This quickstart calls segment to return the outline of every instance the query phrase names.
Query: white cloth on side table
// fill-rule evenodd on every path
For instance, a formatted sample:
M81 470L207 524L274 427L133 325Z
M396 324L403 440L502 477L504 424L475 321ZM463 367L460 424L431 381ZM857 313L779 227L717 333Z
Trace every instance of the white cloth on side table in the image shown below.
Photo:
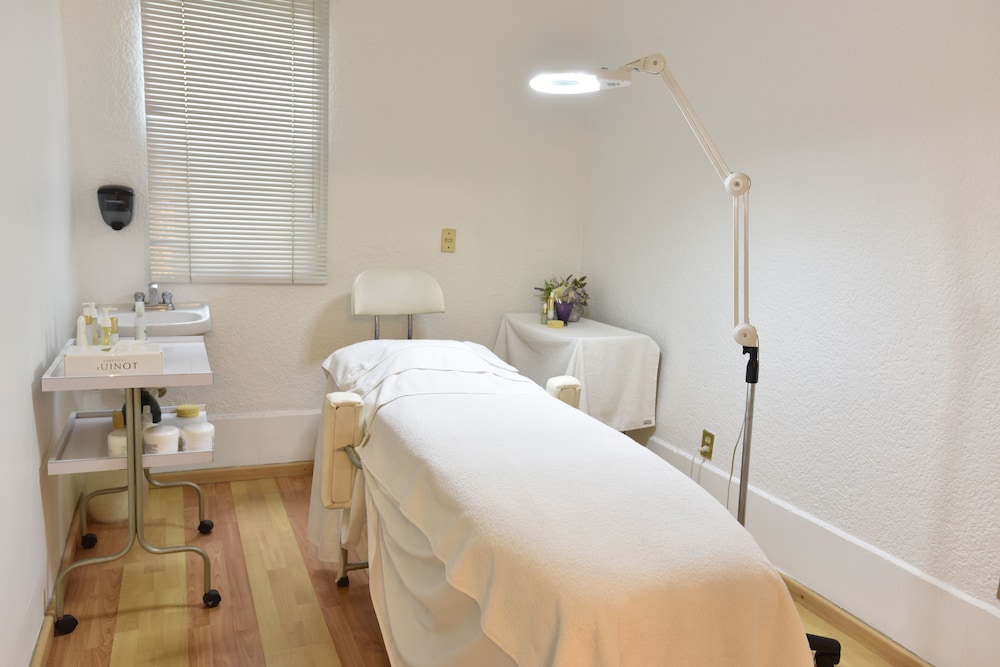
M582 383L579 409L617 430L624 431L654 426L657 377L660 352L658 346L649 336L584 318L563 328L554 329L541 325L537 313L505 314L492 351L542 387L551 376L572 375Z

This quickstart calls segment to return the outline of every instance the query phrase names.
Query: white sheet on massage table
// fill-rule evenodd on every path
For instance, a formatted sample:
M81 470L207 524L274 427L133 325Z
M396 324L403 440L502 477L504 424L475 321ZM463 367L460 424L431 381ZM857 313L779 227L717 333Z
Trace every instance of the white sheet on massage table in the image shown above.
M517 381L529 382L526 378L517 376L517 371L483 346L469 342L428 340L406 341L383 339L366 341L329 356L321 366L327 373L326 392L345 391L358 387L367 372L376 365L375 360L384 360L400 347L422 349L426 351L434 350L455 359L454 368L466 368L471 371L491 370ZM363 559L368 549L367 536L363 529L365 520L363 507L358 507L352 522L348 510L326 509L321 501L321 467L314 466L307 526L307 538L317 549L318 558L325 562L339 562L341 544L353 550ZM314 460L319 461L322 454L322 428L318 428ZM365 350L362 354L344 353L348 350ZM434 363L447 362L445 358L437 356ZM363 484L358 490L358 495L364 497ZM467 359L469 363L463 366L459 359ZM336 358L340 363L335 365L331 360ZM369 401L369 418L372 401Z
M479 603L481 630L519 664L571 666L658 665L810 665L811 659L799 617L783 583L748 533L711 497L681 473L628 438L557 401L533 385L516 385L494 374L436 370L421 362L417 371L400 371L407 363L398 356L378 372L368 372L356 389L379 410L370 427L370 441L361 451L366 474L426 538L445 569L449 584Z

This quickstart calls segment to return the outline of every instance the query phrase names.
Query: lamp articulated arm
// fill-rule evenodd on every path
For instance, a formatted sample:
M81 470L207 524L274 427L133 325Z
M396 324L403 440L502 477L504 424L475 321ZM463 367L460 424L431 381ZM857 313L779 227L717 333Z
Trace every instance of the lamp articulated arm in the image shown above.
M693 108L668 67L663 54L655 53L624 65L621 69L660 75L700 145L716 171L726 190L733 198L734 264L734 337L736 342L746 348L758 348L757 330L749 323L749 271L748 267L749 249L749 193L751 182L747 174L731 170L695 113ZM740 274L741 258L743 271L742 319L740 311ZM751 362L756 368L756 352L751 357ZM751 371L748 365L747 377L750 383ZM753 382L756 383L756 372L753 372ZM743 240L741 253L740 236Z

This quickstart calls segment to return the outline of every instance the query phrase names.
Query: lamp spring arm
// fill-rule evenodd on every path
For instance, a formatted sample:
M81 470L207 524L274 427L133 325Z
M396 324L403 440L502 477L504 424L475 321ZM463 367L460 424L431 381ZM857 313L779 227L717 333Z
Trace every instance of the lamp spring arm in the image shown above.
M700 145L723 183L726 190L733 198L734 216L734 339L742 346L755 348L758 344L757 331L749 322L749 269L748 265L749 251L749 191L751 184L749 176L741 172L732 172L708 134L676 79L666 64L665 57L659 53L654 53L626 64L621 69L660 75ZM742 303L742 322L740 315L740 282L743 286ZM741 253L740 242L741 235L743 240ZM740 264L743 268L741 280Z

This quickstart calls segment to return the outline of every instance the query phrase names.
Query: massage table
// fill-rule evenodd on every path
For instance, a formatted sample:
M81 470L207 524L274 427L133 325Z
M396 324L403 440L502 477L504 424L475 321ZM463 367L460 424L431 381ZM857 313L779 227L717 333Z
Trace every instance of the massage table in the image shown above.
M543 389L480 344L447 340L375 340L348 345L332 353L322 365L327 377L310 508L310 539L320 543L320 557L338 561L338 584L348 584L348 570L365 565L346 561L347 548L368 559L370 593L390 661L395 666L508 666L600 667L670 665L689 667L813 665L813 659L799 616L783 581L751 536L717 501L685 475L625 435L572 407L573 378L562 378Z
M343 534L350 540L365 532L372 599L392 665L546 665L574 667L630 665L741 666L812 665L812 658L798 614L783 582L752 538L723 507L690 479L629 438L560 401L477 344L453 341L373 341L350 345L334 353L324 365L338 391L327 394L323 430L334 439L320 470L325 506L351 509Z

